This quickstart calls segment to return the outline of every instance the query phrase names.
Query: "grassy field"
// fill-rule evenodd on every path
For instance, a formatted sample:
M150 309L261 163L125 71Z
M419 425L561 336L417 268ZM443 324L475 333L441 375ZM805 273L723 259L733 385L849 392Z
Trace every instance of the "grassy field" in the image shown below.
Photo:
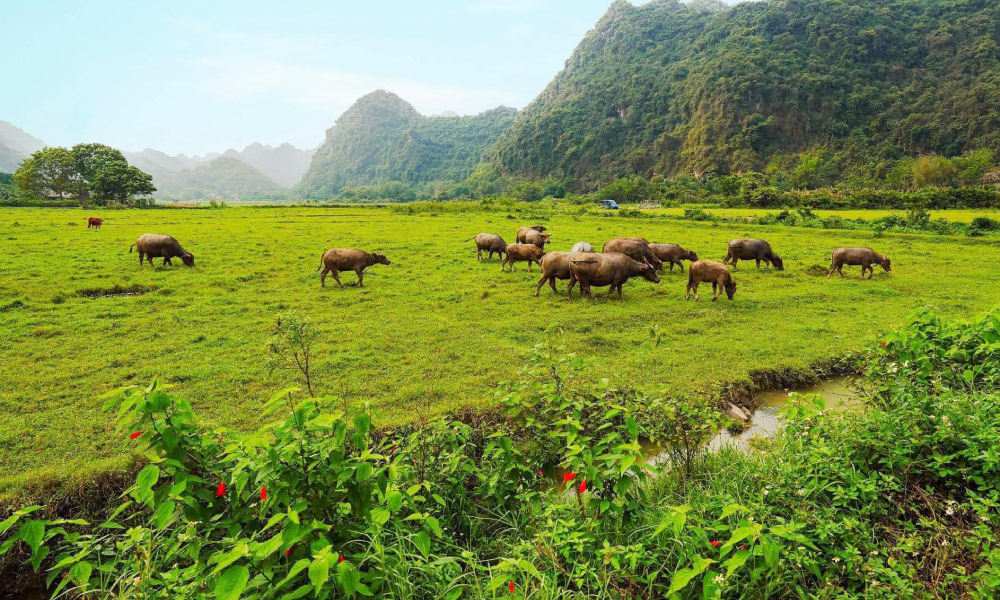
M984 216L994 219L1000 219L1000 211L993 209L956 209L952 210L929 210L932 219L938 219L942 218L952 222L968 224L976 217ZM906 216L907 211L903 210L829 210L817 209L812 212L818 216L824 218L838 216L844 219L861 219L870 220L892 215ZM770 214L777 214L782 211L775 209L750 208L704 208L707 213L721 217L760 217ZM673 216L684 216L685 207L675 208L662 208L643 210L644 213L657 214Z
M260 406L275 391L298 381L291 372L270 373L265 364L270 331L278 316L293 311L310 318L320 333L314 371L317 392L374 404L383 425L451 407L488 405L494 387L514 377L534 345L549 342L586 357L595 377L648 389L664 388L675 393L715 388L761 369L802 369L839 356L905 321L912 308L931 304L947 315L966 316L995 304L1000 248L996 243L925 235L901 236L780 227L726 226L665 220L554 215L547 219L557 251L583 239L597 244L624 233L680 243L708 258L721 259L728 239L740 236L766 237L785 260L787 272L754 271L748 262L738 271L736 301L707 302L711 289L702 288L703 302L683 301L686 274L666 273L660 286L639 279L625 286L625 300L567 301L546 288L538 299L532 296L539 271L500 274L499 262L477 263L470 237L481 231L497 232L511 242L517 225L536 221L533 217L481 212L402 215L386 209L232 208L223 210L107 211L102 231L86 230L87 211L64 209L0 209L0 496L42 479L109 468L125 462L128 444L112 432L97 396L110 389L160 378L194 401L199 414L220 424L243 429L261 423ZM364 288L320 288L317 270L322 250L338 245L387 253L393 265L372 268ZM821 273L834 246L870 245L892 257L894 271L862 282L855 267L846 279L826 280ZM146 232L169 233L196 255L196 268L140 266L127 246ZM658 348L645 343L654 324L663 336ZM117 286L149 293L102 297Z

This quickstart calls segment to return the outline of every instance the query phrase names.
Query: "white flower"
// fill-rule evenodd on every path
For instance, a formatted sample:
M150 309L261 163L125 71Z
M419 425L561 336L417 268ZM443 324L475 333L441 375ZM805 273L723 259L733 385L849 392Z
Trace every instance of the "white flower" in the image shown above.
M949 516L955 515L954 514L954 510L950 507L946 509L945 514Z
M839 563L840 562L840 558L839 557L835 557L831 560L835 563Z
M799 489L797 492L798 495L803 496L807 493L805 489Z
M804 551L805 549L805 547L800 545L797 549L800 551Z
M724 575L720 574L713 579L714 583L719 584L721 584L724 580Z
M769 494L769 489L765 488L763 491L763 495L765 495L765 496Z

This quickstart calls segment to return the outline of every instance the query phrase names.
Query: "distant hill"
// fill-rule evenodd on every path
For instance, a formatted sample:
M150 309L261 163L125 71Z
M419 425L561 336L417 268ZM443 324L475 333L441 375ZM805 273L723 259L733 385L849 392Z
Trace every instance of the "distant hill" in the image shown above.
M22 160L36 151L45 147L45 143L6 121L0 120L0 172L11 173L17 169Z
M125 154L130 163L151 174L158 189L156 197L169 200L184 200L218 198L229 199L248 196L273 195L297 183L308 168L314 150L301 150L288 144L282 144L276 148L254 142L241 152L231 149L222 154L214 153L192 157L182 154L171 156L159 151L150 149ZM240 162L241 166L231 164L233 160ZM227 161L218 162L221 157Z
M257 170L238 159L227 157L220 157L192 169L175 172L161 171L158 175L152 173L157 190L155 196L159 199L175 200L236 199L251 199L257 197L273 196L281 193L283 188Z
M524 178L571 177L582 190L626 174L660 175L723 173L765 169L769 163L805 151L831 152L844 171L862 178L875 177L899 157L934 153L951 156L982 147L1000 150L1000 3L986 0L770 0L727 7L711 0L697 0L690 7L671 0L653 0L637 7L619 0L583 39L562 70L531 104L520 112L489 153L489 163L502 173Z
M379 89L359 99L345 112L327 132L326 140L317 150L310 167L296 190L305 197L327 197L338 193L343 187L383 182L418 183L441 180L459 181L467 177L481 160L484 152L514 120L516 109L501 107L473 116L423 116L398 95Z

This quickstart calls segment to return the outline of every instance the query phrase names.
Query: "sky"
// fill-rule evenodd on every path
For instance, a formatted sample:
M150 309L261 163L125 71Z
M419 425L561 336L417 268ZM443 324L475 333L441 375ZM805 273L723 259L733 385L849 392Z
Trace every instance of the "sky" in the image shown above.
M6 120L51 145L100 142L131 152L147 148L189 155L243 148L254 141L274 145L287 142L304 149L318 146L338 116L361 96L378 88L394 91L426 115L450 111L471 115L502 104L522 108L541 92L580 41L606 11L611 0L440 0L214 1L6 0L0 68L0 120Z

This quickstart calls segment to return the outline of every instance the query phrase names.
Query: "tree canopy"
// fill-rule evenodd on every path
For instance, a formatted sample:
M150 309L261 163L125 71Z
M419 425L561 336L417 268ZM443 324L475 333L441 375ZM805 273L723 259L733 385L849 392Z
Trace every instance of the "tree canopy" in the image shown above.
M13 175L13 179L23 195L30 198L39 199L53 197L61 199L71 197L89 200L98 204L115 203L127 203L132 197L149 195L156 191L150 175L129 164L119 150L102 144L77 144L71 149L60 147L48 147L34 153L24 161Z

